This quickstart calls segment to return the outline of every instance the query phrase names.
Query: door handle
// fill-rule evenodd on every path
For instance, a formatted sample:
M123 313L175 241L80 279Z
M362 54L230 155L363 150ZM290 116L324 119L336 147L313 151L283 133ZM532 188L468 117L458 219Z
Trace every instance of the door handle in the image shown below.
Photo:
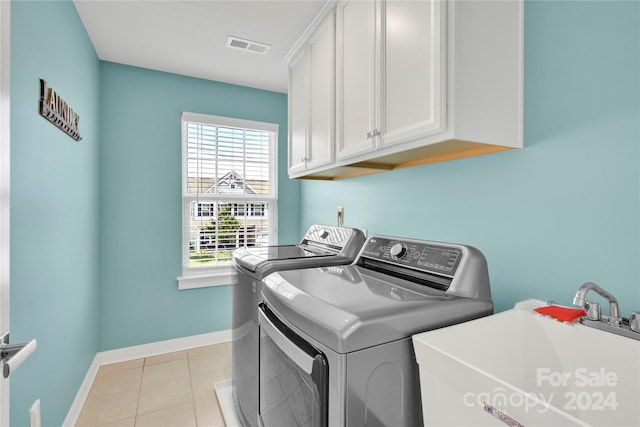
M312 357L294 344L275 326L267 316L261 306L258 311L259 324L278 347L307 374L312 375L314 358Z
M3 377L8 378L11 372L15 371L37 348L37 341L34 339L26 343L9 345L9 333L5 333L0 339L0 357L3 367Z

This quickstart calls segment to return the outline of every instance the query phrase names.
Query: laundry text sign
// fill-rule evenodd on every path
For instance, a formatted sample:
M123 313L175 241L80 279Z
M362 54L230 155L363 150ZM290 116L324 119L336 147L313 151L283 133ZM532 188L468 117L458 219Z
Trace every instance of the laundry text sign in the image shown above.
M45 80L40 79L40 114L61 130L77 141L82 139L79 132L79 115L58 95L54 89L48 86Z

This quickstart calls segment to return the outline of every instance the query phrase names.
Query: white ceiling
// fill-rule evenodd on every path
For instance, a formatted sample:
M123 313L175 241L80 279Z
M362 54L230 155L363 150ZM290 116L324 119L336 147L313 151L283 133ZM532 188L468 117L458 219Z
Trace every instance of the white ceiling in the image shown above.
M75 6L100 59L113 62L194 77L286 93L288 73L284 58L326 0L201 0L197 1L175 0L74 0ZM269 52L265 55L225 47L229 35L271 45Z

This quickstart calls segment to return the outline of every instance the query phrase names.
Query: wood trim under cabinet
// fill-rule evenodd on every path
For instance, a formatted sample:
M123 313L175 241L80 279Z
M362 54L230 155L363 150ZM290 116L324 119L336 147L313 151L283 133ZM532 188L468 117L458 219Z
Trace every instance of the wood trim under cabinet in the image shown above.
M359 162L340 166L327 170L302 176L296 176L297 179L326 180L336 180L366 175L399 169L471 157L511 150L516 148L457 140L450 140L394 154L384 156L364 162Z

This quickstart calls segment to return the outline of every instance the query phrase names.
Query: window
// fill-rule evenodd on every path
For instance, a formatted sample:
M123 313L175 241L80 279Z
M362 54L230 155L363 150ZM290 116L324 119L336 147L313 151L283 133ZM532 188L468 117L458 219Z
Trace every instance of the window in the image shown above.
M199 203L198 206L198 216L202 216L211 217L214 215L214 210L213 210L215 205L208 203Z
M276 188L275 148L277 139L278 125L184 112L182 118L182 182L183 226L182 230L183 274L179 279L180 288L195 287L231 283L233 277L232 252L239 247L255 247L275 244L276 205L277 201Z

